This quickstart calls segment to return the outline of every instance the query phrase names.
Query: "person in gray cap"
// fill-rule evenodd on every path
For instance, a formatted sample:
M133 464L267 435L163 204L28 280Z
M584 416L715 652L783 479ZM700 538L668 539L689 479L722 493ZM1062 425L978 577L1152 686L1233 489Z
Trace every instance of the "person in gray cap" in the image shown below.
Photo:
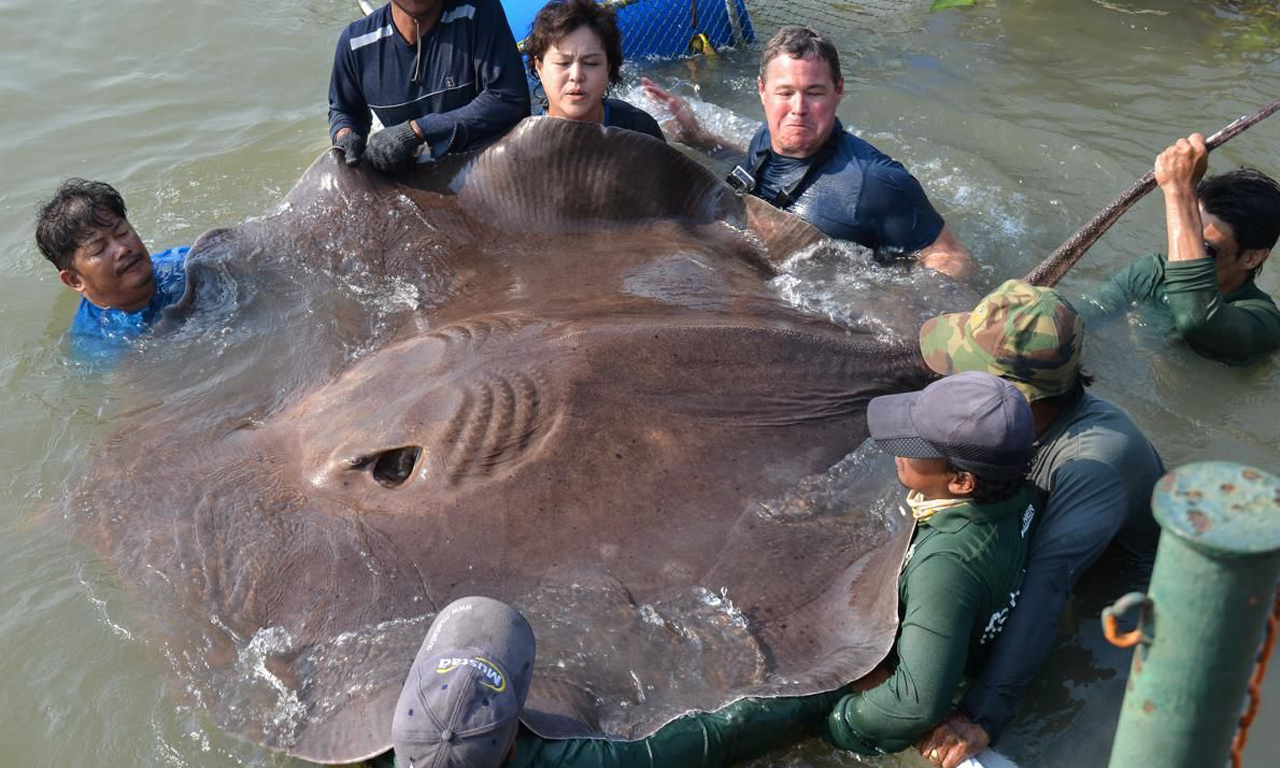
M391 734L394 750L401 768L451 768L499 766L510 757L519 725L519 717L529 691L536 649L533 631L524 617L505 603L486 597L466 597L448 604L433 622L409 672L395 709Z
M529 690L535 651L534 635L527 621L509 605L486 597L467 597L449 604L434 621L406 679L393 716L392 739L394 750L373 760L374 768L644 768L721 768L782 748L815 734L822 719L842 694L868 686L864 681L830 692L810 696L742 699L714 712L697 712L677 718L646 738L633 741L594 739L543 739L518 723Z
M886 666L888 677L876 687L843 696L827 716L822 735L834 746L864 754L894 753L912 746L945 716L963 675L980 669L993 642L1017 602L1027 546L1038 503L1026 477L1033 454L1033 417L1027 401L1011 383L989 373L969 372L943 378L919 392L879 397L870 402L867 414L870 436L879 448L895 456L899 480L909 491L906 504L918 524L899 579L899 632Z

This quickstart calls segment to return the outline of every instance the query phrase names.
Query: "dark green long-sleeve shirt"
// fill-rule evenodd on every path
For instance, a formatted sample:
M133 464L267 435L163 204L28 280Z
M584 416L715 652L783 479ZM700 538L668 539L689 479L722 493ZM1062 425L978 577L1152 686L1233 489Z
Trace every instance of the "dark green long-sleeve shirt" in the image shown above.
M514 758L504 763L502 768L722 768L792 744L817 732L818 725L846 690L800 697L743 699L714 712L690 714L676 719L647 738L635 741L617 741L586 739L551 740L542 738L521 726L518 734ZM374 762L374 768L401 768L389 751Z
M1148 302L1167 309L1175 331L1199 355L1233 365L1248 364L1280 348L1280 310L1270 296L1258 288L1252 279L1226 297L1220 294L1213 260L1209 258L1169 262L1161 255L1156 254L1138 260L1111 276L1103 286L1086 296L1081 311L1087 321L1122 312L1136 302Z
M648 738L636 741L615 741L582 739L560 740L542 739L522 728L517 740L515 758L503 768L722 768L792 744L817 732L817 727L844 690L810 696L764 699L744 699L714 712L687 715L673 721Z
M824 737L836 747L866 754L892 753L907 749L945 716L964 674L976 673L1017 600L1031 526L1037 509L1033 490L1028 489L1002 502L984 505L968 504L939 512L919 526L902 572L899 589L899 609L902 619L894 649L896 663L890 676L878 687L842 697L824 723Z

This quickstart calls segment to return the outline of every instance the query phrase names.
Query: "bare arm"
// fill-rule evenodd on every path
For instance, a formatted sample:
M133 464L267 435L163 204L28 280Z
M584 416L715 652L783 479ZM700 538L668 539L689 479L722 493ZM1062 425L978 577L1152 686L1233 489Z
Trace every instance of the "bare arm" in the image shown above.
M917 259L921 265L960 280L966 279L973 271L975 265L965 248L948 228L944 226L934 242L917 252Z
M667 91L647 78L642 78L642 85L646 95L670 111L672 118L662 123L663 128L673 140L694 148L709 152L726 150L745 155L747 149L745 145L739 144L725 137L714 134L703 127L686 100Z
M1186 139L1180 139L1158 156L1155 165L1155 178L1164 195L1168 244L1168 260L1172 262L1207 258L1203 238L1203 228L1195 191L1198 182L1207 169L1207 151L1202 135L1194 133Z

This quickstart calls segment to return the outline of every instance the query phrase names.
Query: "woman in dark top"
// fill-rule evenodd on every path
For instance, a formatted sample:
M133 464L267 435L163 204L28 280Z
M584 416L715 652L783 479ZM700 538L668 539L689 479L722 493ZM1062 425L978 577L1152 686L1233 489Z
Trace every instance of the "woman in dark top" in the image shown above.
M647 113L621 100L604 96L607 86L621 82L620 69L623 62L621 40L614 12L591 0L554 0L541 9L534 20L526 45L529 69L541 82L547 98L546 113L552 116L638 131L665 141L657 122Z

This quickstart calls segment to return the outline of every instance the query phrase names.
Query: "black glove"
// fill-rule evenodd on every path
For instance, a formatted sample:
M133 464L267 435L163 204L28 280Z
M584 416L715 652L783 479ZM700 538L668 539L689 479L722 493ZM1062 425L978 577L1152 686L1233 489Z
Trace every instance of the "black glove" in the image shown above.
M412 164L415 150L425 141L414 132L410 122L406 122L392 126L372 135L368 143L366 154L370 163L381 172L389 174L401 172L408 169Z
M350 131L335 140L333 146L342 151L347 166L353 167L358 165L365 149L365 140L354 131Z

